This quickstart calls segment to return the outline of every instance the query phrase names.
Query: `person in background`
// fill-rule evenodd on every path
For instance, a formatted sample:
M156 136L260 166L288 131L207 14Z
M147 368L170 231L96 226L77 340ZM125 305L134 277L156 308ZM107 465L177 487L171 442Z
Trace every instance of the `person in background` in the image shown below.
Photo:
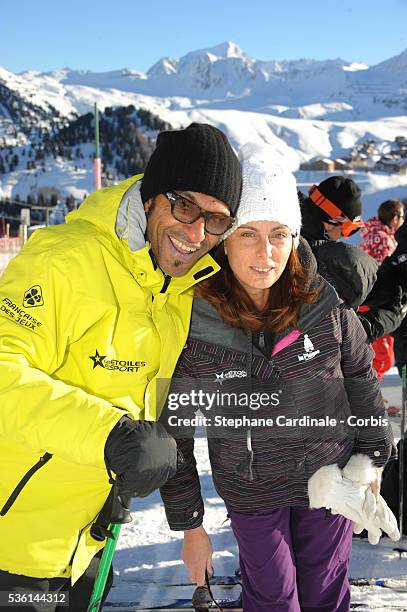
M344 242L341 238L348 238L365 226L361 218L362 209L361 192L357 185L351 178L340 176L333 176L310 188L308 197L299 192L302 216L302 224L301 233L308 242L317 260L318 272L335 287L339 295L348 305L356 310L371 343L380 337L389 334L399 327L404 317L404 297L402 291L393 286L386 296L381 295L380 303L366 307L361 306L377 291L376 283L378 264L370 254L351 244ZM380 371L379 360L374 363Z
M360 248L375 259L379 266L383 263L384 259L392 255L396 248L397 244L394 234L400 228L404 221L404 207L402 202L394 199L384 201L379 207L377 216L369 218L361 229Z
M157 420L165 398L165 389L158 388L157 379L170 379L188 333L194 285L220 269L208 253L231 225L241 192L241 166L224 133L210 125L194 123L185 129L160 133L155 148L144 173L90 195L77 210L68 215L67 224L36 231L0 279L0 463L0 591L19 594L41 592L49 603L31 601L23 609L52 612L57 608L59 591L67 591L72 611L86 610L98 561L96 554L104 547L106 536L94 538L94 522L114 486L121 500L130 496L147 496L177 470L177 444Z
M405 221L397 230L394 235L397 245L396 249L392 255L385 258L378 271L377 280L365 303L372 308L378 308L393 294L397 291L401 292L404 297L407 293L407 224ZM407 363L407 318L401 320L400 324L392 333L394 340L395 361L401 377L401 370L403 365Z
M223 499L239 547L244 612L265 612L277 609L281 612L348 612L350 604L350 589L347 575L352 539L352 521L364 525L367 519L356 509L358 496L343 491L341 468L346 471L347 482L358 491L358 474L365 472L363 495L377 496L377 508L372 509L374 520L395 537L397 530L392 520L378 516L380 469L395 452L390 425L370 426L363 418L384 416L384 407L377 379L371 366L372 350L356 313L339 299L335 289L316 273L315 261L305 242L300 248L301 217L294 175L274 166L270 149L249 143L242 148L243 192L234 224L214 255L222 267L218 273L197 288L188 340L176 367L167 410L163 414L168 429L175 437L184 457L184 467L160 489L171 530L184 530L183 559L193 581L202 588L212 566L212 545L202 524L204 511L194 453L193 428L183 428L175 433L169 414L174 414L177 391L203 385L204 390L216 388L218 394L242 391L250 401L245 416L280 418L288 427L246 425L234 428L233 419L242 416L241 403L219 404L217 410L203 411L212 420L208 427L209 456L216 490ZM310 506L308 482L320 469L330 465L338 473L336 493L333 479L327 484L335 502L318 499ZM291 430L285 418L328 417L338 419L338 428L309 428L294 424ZM277 404L250 407L258 391L270 393L273 389L279 396ZM219 433L215 420L225 409L233 425ZM194 406L184 401L177 411L177 418L193 417ZM349 415L362 417L357 430L347 425Z
M307 240L315 255L321 246L328 241L336 241L343 237L348 237L356 233L364 225L361 217L362 211L361 192L359 187L351 178L338 175L327 178L318 185L314 184L309 190L308 197L299 192L302 218L301 235Z
M361 217L362 211L361 193L357 184L352 179L342 176L331 176L320 183L311 187L308 196L299 191L302 221L301 234L308 242L317 261L318 272L333 285L342 299L352 308L357 309L369 293L376 279L377 265L372 258L353 245L340 240L358 232L363 225Z
M401 201L392 199L394 200L387 200L379 206L377 217L373 217L367 220L366 224L361 230L361 235L360 248L374 258L380 267L386 257L391 256L397 247L397 243L394 234L400 228L404 221L404 207ZM387 334L378 338L371 344L375 354L373 365L380 379L392 366L394 361L394 340L392 336ZM364 306L361 311L366 310Z
M377 265L372 258L353 245L341 240L359 231L363 224L361 218L362 206L360 189L352 179L341 176L333 176L311 187L308 196L299 191L302 220L301 234L308 242L316 259L319 273L333 285L341 298L345 300L348 305L356 310L370 292L376 279Z

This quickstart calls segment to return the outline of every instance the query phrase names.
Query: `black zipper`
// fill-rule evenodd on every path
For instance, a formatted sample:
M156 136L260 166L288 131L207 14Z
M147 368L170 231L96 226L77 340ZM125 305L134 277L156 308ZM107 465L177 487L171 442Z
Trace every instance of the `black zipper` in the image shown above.
M160 293L165 293L167 289L172 277L170 276L165 274L164 277L164 282L162 287L160 291Z
M47 452L42 456L41 456L37 463L30 468L22 478L17 485L7 500L3 507L0 511L0 516L4 516L8 512L27 483L35 473L45 465L51 458L53 455Z
M265 332L261 331L259 333L259 346L262 350L263 349L265 348L265 338L264 333Z
M85 528L84 528L80 530L79 533L75 547L71 556L70 562L69 562L68 566L71 567L73 563L73 560L77 551L80 541L82 534L83 533Z

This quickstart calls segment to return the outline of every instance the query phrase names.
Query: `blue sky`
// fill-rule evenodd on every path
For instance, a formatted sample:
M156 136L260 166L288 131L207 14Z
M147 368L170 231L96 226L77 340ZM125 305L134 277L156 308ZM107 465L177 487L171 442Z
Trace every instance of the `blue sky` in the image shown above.
M330 59L340 57L346 60L362 61L372 65L395 55L407 48L407 0L203 0L199 1L165 0L52 0L0 0L0 66L14 72L32 69L43 71L65 67L103 71L127 67L145 71L162 56L179 57L190 51L232 40L254 58L266 60L297 59L301 58Z

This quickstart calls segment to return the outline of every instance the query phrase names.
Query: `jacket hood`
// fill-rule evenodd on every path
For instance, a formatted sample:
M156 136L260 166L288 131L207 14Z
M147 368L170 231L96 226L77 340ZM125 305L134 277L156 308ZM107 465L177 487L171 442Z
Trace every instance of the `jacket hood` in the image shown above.
M71 212L66 216L67 223L80 220L85 220L95 225L104 233L114 240L119 239L126 241L131 251L135 251L142 248L146 245L145 233L147 224L146 217L140 193L142 174L130 178L116 186L111 186L95 192L88 196L76 211Z
M339 295L347 304L351 308L355 309L363 303L370 292L376 280L378 266L375 260L368 254L359 248L347 243L340 241L335 242L329 242L319 245L314 251L318 264L318 268L321 275L325 277L333 284Z
M299 244L297 250L300 259L305 269L307 269L309 273L309 277L312 279L317 273L317 261L308 242L304 237L300 237Z
M389 235L394 235L395 230L384 223L377 217L370 217L365 223L364 227L361 228L360 232L361 238L365 238L367 236L372 233L384 232Z
M301 230L301 235L309 241L322 240L327 240L324 227L319 215L318 208L313 204L312 200L299 191L298 193L300 205L302 221Z

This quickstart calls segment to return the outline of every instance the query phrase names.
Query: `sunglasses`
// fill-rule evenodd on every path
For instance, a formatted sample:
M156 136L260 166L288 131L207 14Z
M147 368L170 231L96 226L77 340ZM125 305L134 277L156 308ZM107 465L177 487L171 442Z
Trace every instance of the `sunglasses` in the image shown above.
M359 231L361 227L364 227L364 223L360 217L356 217L353 221L348 217L331 201L327 198L319 191L318 187L314 184L309 191L309 197L315 204L330 216L328 223L334 226L341 225L341 236L348 237Z
M179 222L187 224L192 224L200 218L204 218L204 228L207 233L218 236L222 235L231 228L235 220L233 217L229 217L218 213L210 213L202 210L200 206L191 200L173 191L168 191L163 194L170 201L172 216Z

